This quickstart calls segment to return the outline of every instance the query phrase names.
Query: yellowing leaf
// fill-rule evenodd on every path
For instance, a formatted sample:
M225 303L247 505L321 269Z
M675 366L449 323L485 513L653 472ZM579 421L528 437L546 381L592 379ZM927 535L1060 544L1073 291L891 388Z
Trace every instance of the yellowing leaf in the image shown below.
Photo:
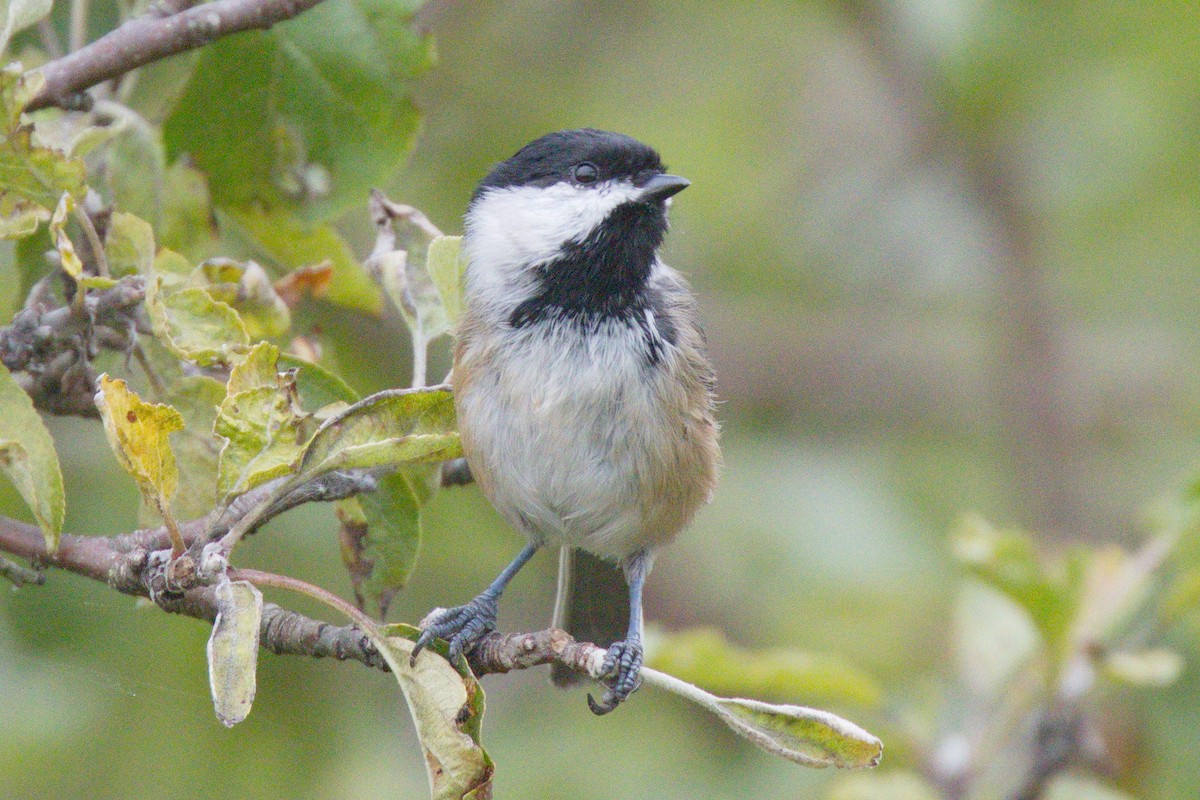
M1110 653L1105 657L1103 663L1104 671L1111 677L1129 685L1143 687L1164 687L1173 684L1182 672L1184 664L1182 656L1176 651L1166 648L1153 648L1137 651L1122 650Z
M40 73L23 74L18 63L0 70L0 179L0 217L12 220L17 217L27 218L41 209L48 215L50 209L56 206L65 191L80 200L86 188L84 164L81 160L68 157L53 149L33 144L32 139L33 126L21 123L21 112L45 82ZM11 222L5 226L13 229Z
M177 410L168 405L147 403L129 389L123 380L110 378L105 374L99 378L100 389L96 396L96 402L101 414L107 438L120 463L135 480L144 498L166 517L170 516L170 503L178 485L178 475L174 456L169 443L169 434L184 427L183 419Z
M239 494L264 482L290 473L316 429L316 422L299 408L294 370L278 373L275 366L280 351L273 344L263 342L252 349L245 359L232 370L225 396L214 423L213 432L227 441L221 451L217 477L217 491L223 495Z
M227 727L232 727L243 720L250 712L256 691L256 668L259 645L263 600L261 592L248 581L233 582L225 581L215 587L217 614L207 648L210 688L217 717Z
M226 303L235 309L243 322L250 337L256 339L281 335L289 328L291 322L290 309L277 293L270 279L262 267L253 261L240 262L225 258L207 260L197 270L205 278L208 294L216 300Z
M462 291L462 280L466 265L465 257L461 251L462 236L440 236L429 243L425 268L429 275L440 299L446 317L451 329L462 313L463 306Z
M304 453L296 480L307 480L335 470L372 467L446 460L461 455L461 447L456 430L452 395L445 386L420 389L382 391L370 396L323 423Z
M414 666L408 669L414 641L421 631L409 626L388 626L388 632L397 634L386 639L402 669L392 671L403 691L425 755L432 797L436 800L460 800L471 797L489 797L494 765L480 743L480 725L484 709L483 689L464 666L453 666L447 661L444 646L436 642L418 657Z
M60 468L53 441L41 418L35 410L29 397L5 367L0 363L0 469L5 472L30 509L43 533L48 552L56 551L63 522L65 499Z
M847 775L837 781L829 795L828 800L940 800L942 794L935 789L920 775L910 772L892 770L876 774L863 773Z
M63 270L70 276L77 281L83 277L83 265L72 243L65 230L67 218L73 211L75 206L74 201L70 194L64 192L57 205L50 222L50 226L60 258Z
M647 667L642 669L642 678L646 684L667 690L700 705L716 715L734 731L748 739L767 752L805 766L816 767L832 766L853 768L877 766L882 756L883 745L879 739L853 723L826 711L794 705L776 705L748 699L718 697L671 675Z
M228 363L233 355L244 352L249 343L249 337L237 312L227 304L216 300L202 287L183 285L179 271L187 261L171 251L163 250L155 260L154 273L147 277L145 303L155 336L177 357L205 366L218 362Z

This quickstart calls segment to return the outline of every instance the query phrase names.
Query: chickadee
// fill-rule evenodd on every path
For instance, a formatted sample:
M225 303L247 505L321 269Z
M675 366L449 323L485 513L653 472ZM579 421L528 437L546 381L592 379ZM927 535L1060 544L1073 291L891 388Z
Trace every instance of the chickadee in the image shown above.
M547 134L495 167L474 192L465 219L465 309L457 335L452 382L463 449L472 475L499 513L530 543L485 591L467 604L439 612L425 626L412 658L435 637L448 639L453 660L496 626L497 600L513 576L544 544L561 547L557 624L580 629L569 620L592 620L589 639L608 648L604 666L608 687L600 702L587 698L596 714L608 713L639 686L642 661L642 591L657 551L673 539L713 493L720 456L714 410L714 379L692 296L683 278L658 258L671 198L690 184L685 178L667 174L656 151L625 135L583 128ZM629 600L604 592L606 561L623 569Z

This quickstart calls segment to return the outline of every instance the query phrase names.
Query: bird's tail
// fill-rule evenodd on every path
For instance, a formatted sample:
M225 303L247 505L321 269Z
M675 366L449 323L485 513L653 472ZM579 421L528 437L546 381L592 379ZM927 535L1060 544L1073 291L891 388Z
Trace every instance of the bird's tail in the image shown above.
M629 604L628 589L622 569L587 552L564 546L560 549L559 570L553 625L567 631L578 641L588 641L604 647L624 638L629 621ZM581 683L582 676L555 663L552 668L552 681L561 688Z

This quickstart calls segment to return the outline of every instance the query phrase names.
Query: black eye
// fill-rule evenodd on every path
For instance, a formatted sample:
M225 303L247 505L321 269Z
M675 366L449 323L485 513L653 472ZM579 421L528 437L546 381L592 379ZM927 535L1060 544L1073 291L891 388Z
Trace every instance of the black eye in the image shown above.
M580 184L589 184L595 182L599 177L597 169L595 165L589 162L582 162L572 168L572 177L574 181Z

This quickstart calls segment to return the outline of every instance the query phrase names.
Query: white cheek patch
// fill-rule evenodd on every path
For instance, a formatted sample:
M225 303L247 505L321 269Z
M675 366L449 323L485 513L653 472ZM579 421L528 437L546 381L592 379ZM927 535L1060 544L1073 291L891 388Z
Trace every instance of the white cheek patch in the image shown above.
M496 279L515 278L528 267L549 261L557 256L565 242L583 240L619 205L637 198L641 191L627 181L609 181L597 185L584 187L564 182L545 187L523 186L488 190L474 202L466 217L466 251L470 268L468 283L490 283ZM484 272L499 273L490 276Z

